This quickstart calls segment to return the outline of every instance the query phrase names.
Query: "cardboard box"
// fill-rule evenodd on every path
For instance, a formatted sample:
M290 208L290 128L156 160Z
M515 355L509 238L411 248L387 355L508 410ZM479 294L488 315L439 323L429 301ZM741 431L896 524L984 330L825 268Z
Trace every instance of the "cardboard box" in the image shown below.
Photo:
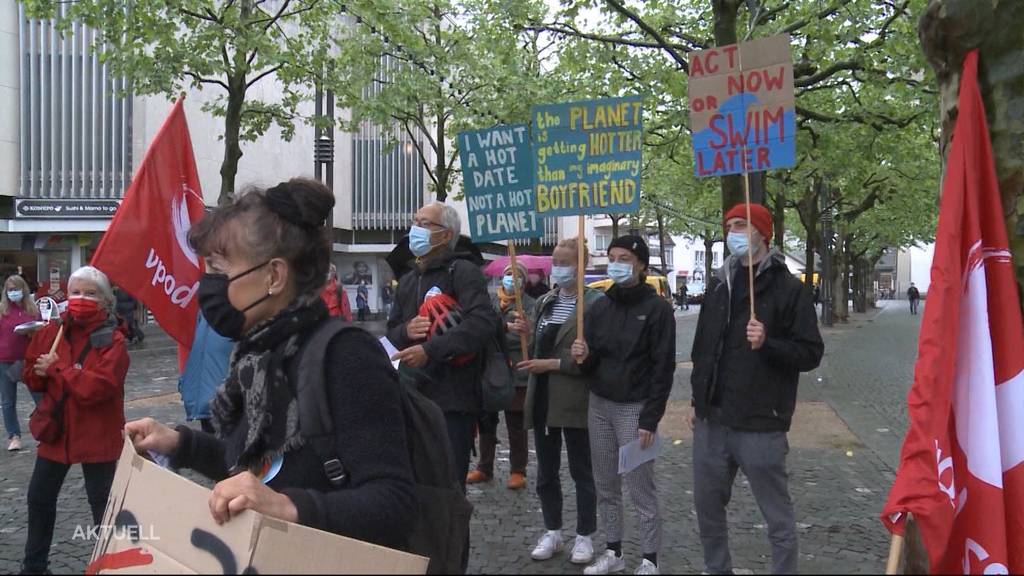
M87 570L87 574L249 574L264 573L363 574L425 574L429 563L426 558L278 520L248 510L220 526L213 521L207 504L210 491L137 455L130 442L126 441L113 483L102 525L98 529L97 543Z

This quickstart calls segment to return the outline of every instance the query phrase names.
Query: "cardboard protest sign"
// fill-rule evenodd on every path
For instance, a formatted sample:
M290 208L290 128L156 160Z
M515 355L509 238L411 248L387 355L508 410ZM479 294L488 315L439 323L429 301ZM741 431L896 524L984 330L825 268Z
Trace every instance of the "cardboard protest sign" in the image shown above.
M639 205L641 172L642 124L642 100L637 97L626 97L535 106L532 110L535 171L536 211L539 216L565 216L569 215L637 212Z
M787 34L690 53L689 103L696 177L712 177L755 171L762 171L794 166L796 158L795 104L792 62Z
M98 528L97 542L86 574L229 574L288 573L349 574L426 574L428 559L271 518L248 510L220 526L213 521L207 504L210 491L137 455L130 442L126 441L113 482L103 522Z
M531 238L541 235L534 210L532 157L527 125L507 125L486 129L459 133L460 155L469 220L470 234L474 242L481 242L510 239Z

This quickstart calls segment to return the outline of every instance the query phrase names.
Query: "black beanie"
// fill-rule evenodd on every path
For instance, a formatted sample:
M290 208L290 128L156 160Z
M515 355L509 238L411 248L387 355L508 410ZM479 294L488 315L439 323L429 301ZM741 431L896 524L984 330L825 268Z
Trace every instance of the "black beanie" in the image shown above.
M617 238L612 241L608 247L609 253L612 248L623 248L633 253L638 258L645 268L649 266L650 256L650 252L646 243L641 237L633 235L625 235Z

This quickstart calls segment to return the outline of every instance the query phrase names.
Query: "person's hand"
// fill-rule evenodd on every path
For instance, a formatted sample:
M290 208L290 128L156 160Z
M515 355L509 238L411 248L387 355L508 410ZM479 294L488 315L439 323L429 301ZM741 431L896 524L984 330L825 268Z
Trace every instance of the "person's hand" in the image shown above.
M638 436L640 440L641 449L645 450L649 448L653 443L655 438L655 433L644 429L638 429Z
M406 328L409 339L413 341L425 339L427 336L431 323L429 318L424 316L416 316L408 322Z
M552 371L557 371L560 367L560 360L556 359L533 359L519 362L516 366L517 370L524 370L534 374L543 374Z
M124 429L127 436L131 440L136 451L140 454L145 454L148 450L159 454L170 455L176 451L180 440L180 434L175 430L149 417L126 423Z
M696 419L695 408L691 407L686 413L684 417L685 422L691 431L695 430Z
M507 327L510 332L517 334L525 334L530 331L529 322L523 317L521 317L515 312L515 319L511 322L507 323Z
M571 355L578 364L582 364L589 356L590 352L589 347L585 340L578 339L574 341L571 347Z
M751 344L752 350L759 350L763 345L766 337L764 324L752 318L748 323L746 331L747 339Z
M49 368L52 365L60 359L55 352L42 355L38 357L34 366L34 371L36 375L42 377L46 376L46 372Z
M277 492L263 484L252 472L245 471L216 484L208 500L209 509L213 518L218 525L225 523L233 517L248 509L275 518L293 523L298 521L298 511L292 500L285 495Z
M415 345L399 352L390 358L393 361L399 361L413 368L419 368L425 366L429 359L422 345Z

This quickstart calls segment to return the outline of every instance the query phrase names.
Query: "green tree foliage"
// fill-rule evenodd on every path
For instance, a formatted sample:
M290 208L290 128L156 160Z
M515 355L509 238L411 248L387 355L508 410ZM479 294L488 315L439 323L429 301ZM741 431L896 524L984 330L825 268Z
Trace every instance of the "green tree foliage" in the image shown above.
M252 141L263 135L273 124L279 126L285 139L293 135L297 104L307 97L317 71L323 67L328 57L330 33L342 8L339 2L324 0L179 0L171 3L163 0L78 0L66 3L55 0L22 0L30 17L57 18L65 30L77 21L97 31L96 48L113 73L127 78L136 94L163 94L173 98L188 86L212 87L220 91L218 97L205 106L206 111L224 118L224 157L221 169L220 204L231 203L242 141ZM276 81L280 97L272 101L260 99L251 89L270 79ZM65 11L57 9L60 4L67 4Z

